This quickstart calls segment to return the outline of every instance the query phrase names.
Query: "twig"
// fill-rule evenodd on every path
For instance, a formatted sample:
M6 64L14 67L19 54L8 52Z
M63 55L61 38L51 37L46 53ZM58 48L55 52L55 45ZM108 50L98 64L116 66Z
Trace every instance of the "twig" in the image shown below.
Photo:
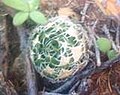
M97 62L97 66L100 66L101 65L100 52L96 43L96 38L94 36L94 32L92 27L92 30L89 26L88 29L89 33L90 31L91 37L93 40L94 45L95 49L96 58ZM95 26L94 25L94 27L95 27Z
M85 19L85 16L87 12L88 6L89 8L90 3L87 2L87 4L86 2L82 12L80 13L83 15L81 19L81 23L83 23Z
M73 86L70 90L69 93L72 93L75 89L80 83L80 81L79 81L74 85Z
M105 26L104 24L103 29L108 38L111 42L114 50L117 51L118 51L118 50L114 42L111 37L108 29L106 25Z
M2 65L3 73L5 77L5 79L9 79L9 75L11 74L13 66L14 61L19 55L21 51L20 50L20 41L17 29L13 24L12 21L13 20L11 16L8 14L9 15L5 15L4 19L3 26L5 26L4 33L5 31L4 36L5 34L4 39L4 43L3 48L4 46L5 51L3 55L4 56L2 60L1 58L2 62Z
M0 31L4 30L5 28L5 26L0 26Z
M119 95L120 95L120 90L118 85L116 84L113 86L112 86L116 91L118 94Z
M92 30L94 30L98 22L98 19L97 19L92 27Z
M64 7L68 7L73 1L74 0L69 0L67 4L64 5Z
M73 78L69 80L64 84L57 89L51 92L54 93L61 93L66 91L72 88L72 87L78 80L79 79L75 79L78 77L73 77Z
M116 40L115 38L117 48L120 49L120 40L119 42L120 36L120 27L119 24L117 28L116 31L117 29L116 34Z
M26 68L27 76L26 74L28 88L28 95L38 95L37 92L36 82L35 73L33 67L32 67L30 59L28 55L26 55Z
M39 95L73 95L71 94L64 94L54 93L44 92L40 92Z
M88 89L88 85L87 78L83 78L85 79L82 79L77 91L78 94L81 95L87 95L85 94Z

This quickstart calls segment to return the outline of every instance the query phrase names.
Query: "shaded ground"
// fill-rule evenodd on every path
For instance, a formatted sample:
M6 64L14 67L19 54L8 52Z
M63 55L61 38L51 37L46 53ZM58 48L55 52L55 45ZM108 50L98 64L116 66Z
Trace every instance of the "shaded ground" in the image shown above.
M25 58L26 42L26 38L28 34L29 29L24 29L20 27L18 30L15 30L15 34L13 38L12 39L13 33L12 29L8 32L12 32L12 36L8 35L10 37L5 38L6 34L2 31L0 33L5 36L0 36L1 43L0 44L0 63L5 69L1 68L2 69L6 71L6 65L8 66L9 62L12 62L9 64L15 64L10 71L12 72L7 75L8 78L6 82L6 75L4 80L4 77L3 79L2 72L0 78L2 80L0 83L1 86L0 89L2 88L4 90L0 90L0 92L8 92L4 94L0 94L1 95L18 95L26 95L28 86L27 83L26 72L26 68L25 64L26 64ZM103 36L107 37L106 32L105 34L106 29L108 29L111 35L111 37L113 37L115 42L117 28L118 26L116 22L103 14L100 10L92 0L43 0L42 1L42 6L41 7L46 16L51 17L58 15L66 15L74 20L75 22L83 24L84 26L88 26L99 36ZM105 69L103 68L99 70L93 74L88 72L88 74L86 74L86 77L79 74L77 75L81 77L76 77L73 81L74 84L71 83L70 86L72 85L72 86L67 93L76 93L79 95L120 95L120 61L118 57L118 61L114 61L110 64L108 66L104 65L102 65L107 67ZM88 69L93 70L90 68L96 67L95 51L93 48L93 53L92 57L94 62L90 62L89 68L87 68L87 66L83 72L88 70L89 71ZM37 77L37 82L39 91L43 91L43 93L45 88L44 85L43 80L39 77ZM6 42L8 41L12 41L13 43L13 40L18 40L18 42L13 44L16 46L17 44L17 47L15 47L14 52L10 52L14 49L10 47L6 47L9 49L6 53L6 48L5 44L10 45L11 42ZM7 61L5 66L3 65L3 61L1 61L5 59L4 53L5 54L7 53L11 53L7 59L6 58ZM103 63L109 59L105 55L101 55L102 64L105 64ZM45 95L49 95L48 93L44 93ZM50 95L58 95L54 93ZM68 9L62 9L63 7ZM29 28L29 24L26 28ZM53 91L55 92L59 92L60 90L58 91ZM4 32L7 28L8 29L6 26ZM21 44L21 47L18 45ZM24 53L20 53L20 51L22 52ZM47 1L45 2L43 2L43 1ZM0 26L4 26L2 25L0 25Z

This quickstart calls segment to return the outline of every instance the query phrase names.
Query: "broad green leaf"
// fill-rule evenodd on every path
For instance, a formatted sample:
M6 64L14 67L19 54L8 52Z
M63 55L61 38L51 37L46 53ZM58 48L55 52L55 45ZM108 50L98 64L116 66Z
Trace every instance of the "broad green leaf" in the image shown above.
M27 3L28 1L29 9L30 11L34 11L34 10L38 9L40 0L28 0Z
M30 18L35 22L38 24L45 24L47 21L46 17L44 16L45 15L38 11L34 11L30 13Z
M23 24L28 18L29 13L27 12L19 12L14 16L13 20L13 24L17 26Z
M112 46L110 41L106 38L99 38L97 41L98 49L99 47L100 51L105 53L109 51L110 50Z
M11 7L17 10L25 11L29 11L29 8L27 3L26 3L22 0L3 0L3 3L10 7Z
M110 52L109 50L107 54L109 59L113 59L117 56L117 52L114 50L110 50Z

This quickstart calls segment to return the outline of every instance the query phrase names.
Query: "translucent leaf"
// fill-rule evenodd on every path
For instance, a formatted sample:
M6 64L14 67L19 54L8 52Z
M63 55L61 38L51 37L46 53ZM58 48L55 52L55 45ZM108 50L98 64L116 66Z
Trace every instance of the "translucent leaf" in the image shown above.
M51 43L54 48L55 49L59 49L59 45L58 41L54 40L51 42Z
M40 13L42 12L36 11L34 11L30 13L30 18L35 22L38 24L45 24L47 21L44 15L45 14Z
M55 59L57 58L51 57L51 62L54 64L59 65L59 60Z
M3 0L3 3L10 7L11 7L18 10L25 11L29 11L29 7L28 7L27 3L26 3L22 0Z
M14 16L13 20L13 24L17 26L22 24L27 20L29 13L25 12L19 12Z
M114 50L110 50L110 52L109 50L107 54L109 59L113 59L117 56L117 52Z
M99 38L97 41L98 49L99 47L100 51L105 53L109 51L110 50L112 46L110 41L106 38Z
M29 5L29 9L30 11L34 11L34 10L38 9L40 0L28 0L27 2Z

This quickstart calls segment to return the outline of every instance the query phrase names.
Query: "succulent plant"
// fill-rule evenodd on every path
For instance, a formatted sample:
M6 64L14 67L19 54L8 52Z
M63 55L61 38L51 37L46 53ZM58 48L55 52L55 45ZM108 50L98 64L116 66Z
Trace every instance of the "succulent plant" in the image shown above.
M50 79L56 80L65 79L72 75L73 75L81 68L85 66L88 62L89 54L87 53L88 49L87 44L88 46L88 38L87 33L81 25L74 24L70 19L61 17L56 17L51 19L50 19L48 23L45 25L41 25L35 28L34 30L31 34L30 39L31 40L30 55L31 59L36 69L41 75Z

